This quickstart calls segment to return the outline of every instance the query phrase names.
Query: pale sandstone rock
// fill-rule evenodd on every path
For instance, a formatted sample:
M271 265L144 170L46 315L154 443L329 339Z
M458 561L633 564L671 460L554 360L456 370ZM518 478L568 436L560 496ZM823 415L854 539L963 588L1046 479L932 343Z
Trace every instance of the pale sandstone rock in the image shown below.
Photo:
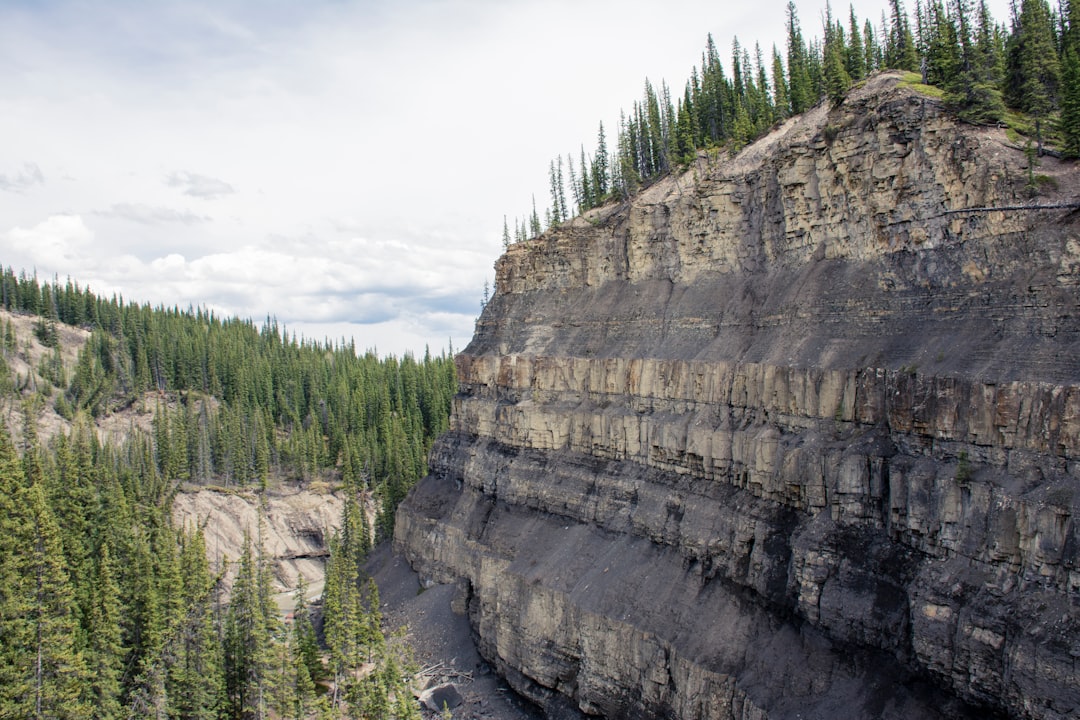
M173 501L173 520L177 526L190 532L202 527L209 561L213 567L226 570L226 594L234 574L234 566L243 552L246 536L257 550L260 542L273 577L278 604L287 612L292 606L292 594L302 576L309 590L310 600L321 595L330 537L339 530L344 499L340 492L315 492L309 489L273 491L260 495L253 492L227 492L210 488L177 493Z

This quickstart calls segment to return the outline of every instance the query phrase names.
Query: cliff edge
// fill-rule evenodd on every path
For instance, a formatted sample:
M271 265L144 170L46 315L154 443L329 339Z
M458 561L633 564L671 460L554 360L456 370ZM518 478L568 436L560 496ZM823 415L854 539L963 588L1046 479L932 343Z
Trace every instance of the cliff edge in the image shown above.
M1080 219L1075 208L1080 169L1049 158L1029 172L1023 151L1009 145L1003 130L958 124L937 102L902 87L896 74L877 75L837 108L821 107L789 122L732 158L706 157L623 203L598 209L509 250L498 262L496 290L457 364L460 384L449 433L436 442L430 472L398 509L395 546L426 579L462 584L480 651L515 688L557 716L727 718L1070 718L1080 714L1080 315Z

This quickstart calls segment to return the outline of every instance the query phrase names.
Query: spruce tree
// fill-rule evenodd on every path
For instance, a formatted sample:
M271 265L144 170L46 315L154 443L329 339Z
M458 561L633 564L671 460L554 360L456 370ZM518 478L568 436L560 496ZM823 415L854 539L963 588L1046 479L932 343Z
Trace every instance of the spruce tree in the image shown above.
M104 720L123 717L120 704L125 654L121 631L124 608L121 599L121 592L110 543L106 540L99 549L92 601L87 626L87 634L89 642L87 664L90 671L90 692L96 716Z
M849 8L849 28L848 35L849 39L845 59L845 68L853 81L863 80L867 74L866 55L861 31L855 13L853 3Z
M773 107L778 119L784 119L790 115L790 104L788 86L782 59L778 49L774 43L772 52L773 98Z
M795 115L800 114L810 108L816 100L808 65L808 51L800 30L796 9L793 1L789 1L787 8L787 49L788 91L791 113Z
M602 121L599 125L597 141L597 148L593 160L591 171L593 189L598 203L609 191L609 184L610 180L609 169L610 164L605 133Z
M887 36L888 42L885 52L885 64L891 68L912 71L919 71L919 58L910 27L909 21L901 0L890 0L891 19Z
M1041 124L1059 105L1060 69L1050 9L1045 0L1023 0L1009 40L1007 94L1010 104L1035 118L1039 152L1042 148Z
M271 636L271 618L267 617L268 601L266 584L262 577L261 558L255 557L250 536L246 537L225 620L223 644L224 690L224 716L238 720L266 717L268 697L268 670Z
M1080 158L1080 2L1071 0L1069 4L1068 19L1068 27L1064 37L1061 65L1061 117L1060 126L1063 139L1063 152L1067 157Z
M842 27L837 23L833 23L831 13L831 6L827 4L827 10L825 26L824 68L826 95L835 106L841 103L852 84L852 80L846 68L845 60L849 52L845 45Z
M30 605L34 643L33 669L35 695L34 718L85 718L88 708L83 696L87 674L82 659L75 645L76 627L74 593L65 570L59 530L49 510L43 487L37 483L29 488L29 506L33 530L29 570L31 574L33 595Z

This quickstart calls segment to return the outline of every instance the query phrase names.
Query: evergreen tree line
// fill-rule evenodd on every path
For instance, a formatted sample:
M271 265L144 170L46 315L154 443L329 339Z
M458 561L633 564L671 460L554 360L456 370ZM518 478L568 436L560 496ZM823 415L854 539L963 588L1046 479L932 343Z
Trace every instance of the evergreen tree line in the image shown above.
M377 496L381 507L379 529L387 535L392 528L393 510L412 484L426 473L426 459L432 440L448 427L450 403L457 386L450 354L378 358L372 351L358 356L353 343L329 344L291 338L270 318L258 329L250 320L222 319L203 309L181 310L100 298L71 280L39 283L36 277L6 269L0 275L0 299L7 310L40 314L40 324L65 323L93 329L68 382L56 347L53 378L63 391L53 400L57 412L70 419L82 412L95 417L141 402L149 390L163 397L180 396L181 403L172 411L159 402L153 435L157 470L170 480L227 485L266 484L271 474L313 479L321 474L363 484Z
M395 505L422 474L431 440L447 427L450 401L457 384L449 355L378 359L372 351L358 356L353 345L296 341L270 319L259 329L249 321L219 318L206 310L156 307L100 298L76 283L44 282L9 268L0 271L0 303L10 312L38 314L34 334L53 350L40 362L54 388L16 387L7 362L22 344L10 321L4 324L0 378L7 401L20 400L24 409L20 448L15 448L5 427L0 429L0 522L6 541L0 552L0 718L418 718L418 710L405 681L411 669L401 643L382 635L377 590L359 568L377 535L391 532ZM317 618L298 587L292 624L284 623L271 596L271 574L257 538L246 538L229 598L222 597L223 567L209 567L201 528L173 528L171 501L184 482L263 486L275 475L325 479L344 488L346 499L341 533L331 539L324 610ZM120 445L100 442L93 418L148 401L156 405L150 433L133 430ZM58 324L73 323L92 331L73 368L64 369ZM45 401L71 420L71 430L39 443L37 421ZM374 497L375 522L367 514Z
M616 144L609 151L602 124L594 153L590 157L582 147L577 166L572 155L555 159L549 167L550 202L542 224L534 196L531 213L514 220L513 231L504 216L503 246L538 236L541 231L617 197L625 198L676 168L689 164L700 150L724 147L734 151L761 136L778 122L807 110L824 100L839 103L852 86L878 70L895 69L919 73L923 83L940 88L946 106L966 121L989 125L1005 121L1009 109L1022 113L1033 122L1032 134L1043 152L1043 139L1055 131L1060 153L1067 157L1080 157L1080 0L1062 0L1056 9L1045 0L1021 0L1013 5L1008 27L993 18L984 0L918 0L910 17L901 0L890 0L878 24L857 17L851 5L846 18L837 17L827 5L821 37L805 39L794 2L788 2L785 48L773 47L768 59L757 42L751 51L734 38L728 73L710 34L699 67L692 68L682 93L675 98L665 82L658 88L646 79L643 98L622 114Z
M405 680L413 670L401 649L381 633L377 588L360 574L359 565L370 546L372 531L361 510L365 490L355 483L346 483L346 512L341 533L333 539L324 615L326 650L322 647L302 584L297 590L291 626L283 621L271 596L271 576L257 540L246 538L228 601L221 596L223 569L209 566L202 528L173 528L170 508L176 485L160 472L152 441L144 434L135 434L119 447L100 443L87 417L80 415L69 433L56 435L45 447L38 442L33 401L27 403L20 457L6 429L0 428L0 524L5 542L0 548L0 719L158 718L179 720L370 717L411 719L420 717Z

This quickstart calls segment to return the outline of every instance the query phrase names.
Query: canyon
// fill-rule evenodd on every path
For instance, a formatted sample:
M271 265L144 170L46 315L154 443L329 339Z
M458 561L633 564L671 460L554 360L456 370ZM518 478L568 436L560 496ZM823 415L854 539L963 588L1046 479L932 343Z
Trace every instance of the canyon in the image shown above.
M1080 369L1080 174L1074 162L1042 157L1037 168L1003 129L960 124L934 99L907 87L898 73L873 77L837 107L821 105L736 153L702 153L694 163L621 202L609 204L507 249L496 265L496 288L457 364L460 387L448 432L431 451L430 471L397 510L394 544L427 583L454 583L460 588L480 654L518 691L554 717L761 719L770 718L1070 718L1080 713Z
M271 489L259 492L249 489L228 490L223 488L193 487L177 493L172 503L172 514L175 525L187 531L202 530L211 567L224 573L223 589L227 598L246 541L263 555L272 579L273 599L284 615L291 612L295 603L295 592L301 579L306 588L305 596L309 602L320 597L323 590L330 538L340 530L345 493L317 484L281 483Z

